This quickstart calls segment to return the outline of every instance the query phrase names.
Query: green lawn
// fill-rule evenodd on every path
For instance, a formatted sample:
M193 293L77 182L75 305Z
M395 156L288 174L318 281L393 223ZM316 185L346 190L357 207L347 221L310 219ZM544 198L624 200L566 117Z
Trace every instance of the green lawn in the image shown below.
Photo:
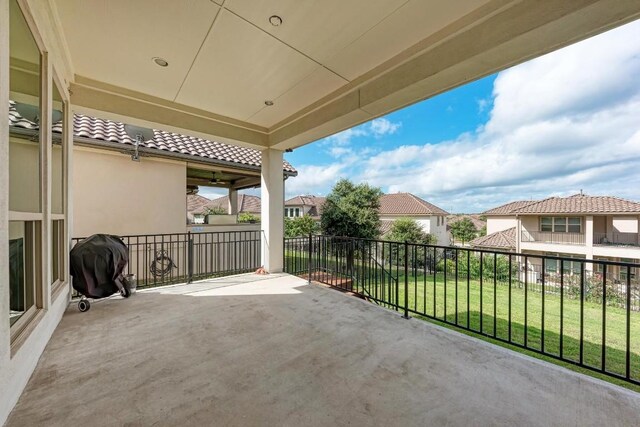
M561 303L559 295L530 290L525 293L524 286L514 283L510 289L507 280L493 282L492 278L484 277L482 286L478 277L472 277L467 285L467 276L448 274L446 282L442 272L435 275L417 273L408 277L408 308L413 311L412 316L430 320L437 319L469 329L491 341L490 337L495 337L576 362L580 361L580 300L564 298L561 335ZM598 369L602 366L603 343L606 371L624 376L626 371L626 310L610 306L605 307L605 327L603 340L603 305L596 301L584 301L583 364ZM393 303L396 301L395 282L389 283L388 275L384 280L370 276L370 272L356 261L361 279L354 284L354 291ZM631 338L630 347L631 377L640 381L640 312L631 312L630 321ZM398 277L398 300L401 312L404 308L404 271L401 267L399 272L392 271L391 275ZM287 271L303 271L307 268L304 259L295 261L293 253L288 253L286 260ZM612 380L637 390L640 389L628 383ZM514 346L508 346L526 353L532 353ZM593 373L589 370L577 368L579 371ZM509 317L511 321L511 335L509 335ZM552 358L546 358L557 363L564 364ZM611 381L611 377L601 376ZM573 365L564 363L573 369Z

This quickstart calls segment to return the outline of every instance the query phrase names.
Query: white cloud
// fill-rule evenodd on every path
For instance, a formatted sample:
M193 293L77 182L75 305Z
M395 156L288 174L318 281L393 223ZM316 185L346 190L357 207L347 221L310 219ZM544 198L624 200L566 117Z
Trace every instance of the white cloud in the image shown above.
M404 146L375 155L368 160L360 178L391 191L407 191L425 196L453 211L476 211L509 200L571 193L583 189L590 194L612 194L640 199L640 187L630 185L639 182L640 147L640 44L628 42L640 39L640 22L632 24L515 67L499 74L495 82L489 121L472 134L464 134L454 140L435 144ZM478 102L479 109L487 106Z
M401 123L395 123L385 118L378 118L371 121L369 126L371 134L376 137L379 137L396 133L401 126Z
M303 194L312 194L321 195L326 193L327 189L330 189L337 180L346 176L347 167L347 163L337 163L327 166L323 166L307 165L297 166L298 176L285 180L285 192L287 198Z

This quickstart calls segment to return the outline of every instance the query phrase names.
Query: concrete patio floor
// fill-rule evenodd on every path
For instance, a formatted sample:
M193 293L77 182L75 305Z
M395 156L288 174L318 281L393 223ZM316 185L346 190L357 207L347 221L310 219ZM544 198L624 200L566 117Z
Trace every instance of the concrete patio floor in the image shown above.
M640 394L504 349L417 319L405 320L398 314L332 290L286 275L244 275L139 292L129 300L113 299L94 304L89 312L81 313L71 305L45 351L25 391L6 424L10 426L231 425L405 425L562 425L587 425L628 426L640 424Z

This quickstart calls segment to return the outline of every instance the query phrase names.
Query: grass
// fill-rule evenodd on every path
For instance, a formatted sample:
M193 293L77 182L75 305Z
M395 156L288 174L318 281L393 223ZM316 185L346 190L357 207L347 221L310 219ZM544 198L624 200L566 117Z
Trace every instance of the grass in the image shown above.
M494 337L521 346L578 363L580 359L582 334L582 364L597 370L605 369L610 374L626 376L627 310L616 307L602 305L599 301L584 301L583 306L584 326L580 329L581 309L580 300L565 297L562 303L559 295L525 290L521 284L513 283L510 290L508 280L497 280L494 286L493 278L470 277L448 274L446 280L443 273L431 274L416 273L408 276L407 297L409 310L413 311L412 316L442 324L455 329L466 328L471 330L463 332L542 359L640 391L640 386L588 369L493 339ZM640 312L630 312L630 378L640 381ZM383 286L381 278L368 277L354 285L357 292L367 294L394 305L396 301L395 284ZM397 299L401 312L404 308L405 272L401 267L399 272L392 271L398 278ZM293 271L294 255L289 253L286 260L288 271ZM304 263L296 266L298 271L305 270Z

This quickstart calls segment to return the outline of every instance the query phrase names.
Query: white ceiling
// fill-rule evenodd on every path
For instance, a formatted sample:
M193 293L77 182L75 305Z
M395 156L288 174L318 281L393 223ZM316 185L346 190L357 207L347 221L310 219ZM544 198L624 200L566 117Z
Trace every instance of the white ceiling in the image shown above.
M350 82L373 68L481 6L490 0L335 0L313 1L289 0L191 0L187 1L127 0L54 0L76 74L88 78L265 127L270 127ZM282 17L284 23L276 28L269 23L269 17L275 14ZM157 56L167 59L170 65L162 69L151 60ZM274 107L265 107L264 100L274 100Z

